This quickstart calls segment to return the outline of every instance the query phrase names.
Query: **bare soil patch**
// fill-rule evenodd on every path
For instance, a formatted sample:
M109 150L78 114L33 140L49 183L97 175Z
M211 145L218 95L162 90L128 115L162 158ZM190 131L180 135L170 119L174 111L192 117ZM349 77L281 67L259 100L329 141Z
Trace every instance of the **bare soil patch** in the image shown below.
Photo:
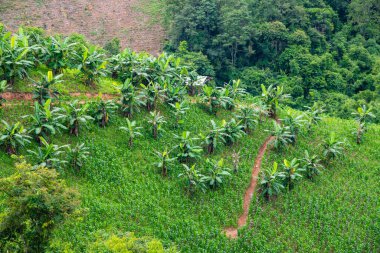
M7 28L14 31L21 25L36 26L44 28L50 34L57 33L66 34L77 33L84 34L92 42L103 46L108 41L115 37L120 39L123 47L129 47L136 51L146 51L153 54L157 54L160 52L165 35L164 30L160 24L154 23L149 15L140 11L143 0L48 0L2 0L0 6L0 22L5 24Z
M225 228L224 233L225 231L226 236L232 239L234 239L238 237L238 229L246 225L248 217L249 211L249 207L255 190L257 185L258 177L259 173L261 169L262 160L265 154L268 144L276 137L270 136L265 141L260 148L257 156L252 170L251 181L249 186L246 190L245 195L244 193L243 208L243 214L239 217L238 222L238 227L236 228L233 227Z
M5 100L10 100L8 101L15 100L27 100L25 101L33 100L33 96L32 93L28 92L6 92L1 95ZM84 96L88 98L94 98L100 95L98 94L100 93L92 93L88 92L84 93L76 92L74 92L69 94L72 97L79 97ZM113 99L119 97L118 95L112 94L102 94L102 98L105 99Z

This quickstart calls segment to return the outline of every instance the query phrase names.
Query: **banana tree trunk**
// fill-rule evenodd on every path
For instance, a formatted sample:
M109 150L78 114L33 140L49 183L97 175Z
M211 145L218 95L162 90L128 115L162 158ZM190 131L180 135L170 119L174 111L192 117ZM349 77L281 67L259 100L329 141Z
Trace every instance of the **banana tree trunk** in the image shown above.
M167 168L164 160L162 167L162 176L165 177L167 176Z
M70 130L70 134L77 136L79 135L79 125L78 121L75 121L73 126Z
M153 135L154 139L157 139L158 135L158 129L157 125L154 125L153 128Z
M129 147L133 147L133 139L131 136L129 139Z
M16 149L11 145L9 145L6 150L6 152L10 155L16 154Z
M214 151L214 147L213 143L210 143L207 148L208 154L212 154Z
M361 128L360 125L357 131L357 136L356 140L357 144L361 144Z

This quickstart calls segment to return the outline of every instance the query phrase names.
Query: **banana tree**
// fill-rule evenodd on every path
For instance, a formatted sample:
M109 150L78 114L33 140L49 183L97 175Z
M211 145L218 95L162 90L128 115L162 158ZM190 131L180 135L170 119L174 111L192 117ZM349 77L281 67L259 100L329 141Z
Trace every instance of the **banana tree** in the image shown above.
M139 131L144 128L137 126L137 125L136 121L131 121L127 118L126 120L127 126L123 127L120 127L119 129L127 133L128 137L129 146L132 147L133 145L134 139L139 136L143 136L143 134Z
M261 87L262 91L262 99L264 103L268 106L270 116L275 118L277 115L277 107L278 109L280 103L285 100L291 97L290 96L289 94L284 94L284 90L283 86L278 86L270 85L267 89L262 83Z
M220 95L216 89L214 87L205 85L203 88L203 96L202 98L204 102L205 102L209 109L209 111L211 114L215 113L215 111L216 107L220 105L219 95Z
M109 62L108 67L111 73L113 78L118 79L124 82L128 79L133 80L138 79L134 77L137 77L136 68L140 63L139 58L139 54L130 50L131 49L125 49L124 51L119 54L112 56L109 60ZM140 80L135 80L138 81Z
M63 73L63 69L69 67L71 61L77 56L75 52L74 47L78 44L70 42L70 37L63 38L60 36L52 36L45 40L43 47L43 61L48 68L52 70L55 75L58 74Z
M83 167L90 154L88 146L87 148L84 143L81 144L77 144L76 146L72 147L70 145L66 146L66 155L68 160L68 164L74 169L78 170Z
M155 151L154 153L158 160L158 161L153 164L160 169L161 169L161 173L163 177L166 177L168 173L168 169L169 169L171 165L176 159L175 157L173 158L170 157L170 151L167 150L167 147L163 152Z
M328 139L324 140L323 144L323 154L325 158L325 161L328 162L331 160L336 158L343 153L344 149L345 142L337 140L336 137L335 132L331 132L331 133Z
M229 168L225 167L224 163L224 159L223 158L218 161L213 160L211 159L207 159L206 162L206 166L208 173L208 174L203 177L203 181L211 188L214 189L220 186L225 180L225 178L231 176L230 171L232 170Z
M21 147L23 147L30 142L31 137L28 135L26 129L22 126L20 122L18 122L12 125L3 120L1 120L4 126L0 133L0 146L3 147L8 154L16 154L17 150Z
M40 81L39 81L34 84L33 95L33 99L37 100L39 104L43 105L47 100L58 96L59 92L55 89L51 87L53 85L61 82L60 77L61 79L62 75L54 76L52 71L48 71L47 75L42 75L44 74L40 73L41 77Z
M163 115L162 117L159 111L152 111L154 112L150 112L150 114L151 118L147 121L152 125L152 130L153 138L155 139L159 138L158 137L159 132L162 130L162 125L166 123L165 118Z
M2 80L4 81L0 81L0 108L5 101L6 101L2 96L1 94L5 91L6 91L8 87L7 82L6 80Z
M105 61L105 55L99 52L97 48L94 46L92 46L88 48L84 46L84 50L83 54L81 58L81 62L77 67L83 75L85 80L85 83L90 86L95 86L96 83L101 76L105 76L107 75L107 71L106 67L107 65L107 61Z
M256 102L258 103L253 104L254 109L259 116L259 121L257 121L261 124L263 122L263 118L268 117L269 115L269 109L267 105L261 100L260 100Z
M235 107L238 99L239 99L243 97L248 93L244 89L240 87L241 83L240 79L238 80L234 80L223 87L219 89L221 103L225 109L229 110L233 110Z
M126 79L126 80L123 85L120 89L122 95L121 100L121 107L124 114L126 116L129 118L133 118L132 117L135 112L139 112L141 107L145 105L144 98L142 94L135 91L135 87L133 85L131 81L131 79Z
M258 121L256 119L258 116L253 108L247 107L243 107L241 108L240 108L238 113L236 116L237 119L241 122L243 126L244 132L248 134L252 130L254 129L255 125L259 124L258 123Z
M319 159L317 155L309 155L309 153L306 149L305 152L303 159L301 161L303 165L302 166L308 179L312 179L316 176L320 174L322 169L324 168L322 164L321 165L321 160Z
M69 128L69 133L73 135L78 136L81 125L86 125L89 121L93 121L94 119L89 115L88 114L89 104L87 104L81 105L78 100L63 105L63 108L61 109L63 122L64 121L67 125L68 130Z
M205 134L207 135L200 135L203 141L203 145L207 148L207 152L208 154L212 154L220 144L224 144L226 141L225 139L226 135L225 130L223 126L218 126L213 119L212 121L211 119L211 129Z
M175 125L177 128L184 123L184 121L182 117L187 113L185 112L191 108L187 107L186 103L185 101L181 102L182 103L177 102L174 104L170 104L173 110L172 112L174 117L175 117Z
M241 150L237 151L238 150L233 150L233 151L231 155L233 165L233 169L234 173L237 173L239 170L240 161L241 157Z
M304 114L297 115L297 114L290 110L287 110L286 115L282 121L283 124L288 127L290 132L292 136L291 138L291 142L294 146L296 143L298 134L306 121L302 118L304 118Z
M264 196L267 201L271 201L270 200L272 196L277 196L284 188L284 184L283 186L282 182L284 178L285 177L284 172L278 172L278 164L279 163L275 162L273 163L273 167L270 171L270 169L263 170L261 173L261 179L259 184L261 195Z
M272 144L274 149L279 150L280 150L285 146L292 142L293 138L293 135L292 135L288 126L280 126L282 125L275 123L277 122L273 122L273 129L271 130L265 130L266 132L270 132L273 137L274 135L274 138L271 143Z
M40 141L40 137L42 137L46 140L49 140L50 135L54 135L61 130L67 129L61 122L62 116L60 113L61 108L57 108L51 109L51 100L49 99L42 105L35 101L34 108L34 114L23 116L23 118L27 118L31 121L31 125L28 132L33 135L38 142Z
M229 96L235 100L241 98L242 98L247 95L247 91L243 88L241 88L241 80L239 79L237 80L232 80L232 83L229 83L228 86L231 95Z
M154 110L158 107L157 106L158 101L163 101L165 98L165 90L157 83L149 83L148 85L140 84L142 88L142 95L145 99L145 103L148 111Z
M55 144L50 144L42 137L40 137L40 142L42 145L36 148L38 149L34 150L27 150L36 167L41 167L50 168L61 169L62 165L66 164L68 162L60 157L63 157L65 153L64 148L65 150L68 146L67 145L63 146L53 145Z
M356 112L352 113L352 115L354 115L358 125L356 133L356 140L357 144L361 144L363 136L366 130L365 124L368 119L375 118L375 115L370 111L373 109L369 108L367 109L366 105L362 105L361 107L358 107Z
M236 121L236 119L232 118L231 120L227 122L224 119L223 121L224 137L226 141L225 144L229 146L233 145L236 142L246 134L243 129L244 128L240 121Z
M112 116L115 112L117 108L117 105L111 100L104 100L102 99L102 95L100 94L97 98L97 100L90 103L90 108L89 110L91 115L94 119L99 125L99 126L103 128L107 126Z
M180 136L176 135L173 136L178 140L178 143L180 143L173 148L177 150L177 156L180 162L183 162L188 163L192 160L200 157L201 151L202 153L202 148L199 146L195 145L195 142L199 139L195 137L191 137L191 133L188 131L184 131Z
M195 164L190 167L188 165L184 164L183 163L184 171L178 175L178 177L182 177L186 179L187 183L187 193L191 196L195 193L198 188L204 192L206 188L204 180L204 177L197 168Z
M17 77L21 79L29 75L27 73L29 68L33 66L33 62L28 59L28 55L30 51L30 47L28 46L28 42L26 36L22 40L18 39L17 35L12 36L10 32L6 32L0 39L0 72L2 76L1 79L6 80L12 87Z
M314 103L312 107L304 107L308 109L307 110L305 113L307 119L308 125L308 130L310 131L313 125L318 125L319 122L322 121L322 118L321 114L325 111L323 107L315 103Z
M294 158L294 159L289 162L289 161L285 159L283 164L284 174L283 183L284 181L284 187L286 187L289 191L292 189L293 189L295 181L301 178L302 178L302 172L304 172L304 170L303 168L299 166L298 159Z
M232 95L232 93L230 89L227 88L229 87L222 87L216 89L219 94L218 95L220 105L227 110L232 110L235 108L236 104L236 102Z
M166 99L166 103L171 104L175 104L175 103L183 101L186 94L186 90L184 86L176 85L171 82L172 81L166 80L168 81L165 81L164 87Z

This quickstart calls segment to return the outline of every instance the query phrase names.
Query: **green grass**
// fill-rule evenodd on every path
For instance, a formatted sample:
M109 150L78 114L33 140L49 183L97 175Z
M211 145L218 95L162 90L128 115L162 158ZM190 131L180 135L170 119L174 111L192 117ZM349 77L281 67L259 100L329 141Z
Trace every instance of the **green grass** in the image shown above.
M166 22L163 18L162 12L165 11L165 1L155 0L140 0L139 4L133 7L138 12L144 13L145 14L149 16L150 18L148 25L151 26L157 24L161 24L165 26L169 25Z
M122 83L121 82L110 78L104 77L100 78L96 86L97 87L90 87L85 84L78 70L74 69L64 70L61 82L51 86L56 89L63 94L67 94L73 92L79 92L86 93L84 92L97 93L118 94L118 88ZM41 78L39 72L46 74L48 70L43 66L35 70L30 71L29 75L29 79L17 79L15 84L12 88L13 92L33 92L33 83Z
M147 112L137 114L134 120L144 127L144 137L137 140L133 149L128 148L128 140L118 129L126 120L120 117L115 118L109 127L101 129L94 125L83 131L78 138L72 137L65 134L54 139L54 143L61 144L84 142L90 147L91 155L87 163L80 173L65 170L62 176L70 186L77 188L81 194L82 206L88 209L87 214L82 220L68 220L54 231L53 242L59 253L65 247L71 248L76 252L85 252L86 246L93 241L97 230L133 231L139 236L153 236L161 240L167 245L175 243L182 252L374 252L379 251L380 207L379 167L380 159L379 147L380 125L371 125L362 146L357 146L350 134L355 122L329 118L325 119L319 127L315 127L312 132L299 138L299 144L295 147L290 146L281 153L270 152L263 162L263 167L269 167L273 162L302 156L305 149L319 154L321 150L319 144L333 130L341 139L346 138L350 144L343 158L335 161L313 182L306 179L300 181L292 192L283 194L268 204L254 197L247 227L239 230L239 239L230 241L222 233L224 227L237 225L237 220L242 211L242 198L246 188L249 184L251 171L256 154L269 133L263 131L273 125L270 121L266 122L249 136L240 140L237 146L219 148L213 158L225 158L228 165L232 167L231 154L234 149L242 151L242 161L239 173L233 175L222 188L204 193L198 192L194 198L188 197L185 192L183 180L177 177L182 167L177 163L167 178L162 178L158 169L152 166L154 159L153 150L163 150L166 146L171 147L176 144L172 134L182 131L173 128L174 122L167 107L160 106L169 123L163 127L167 130L157 141L151 137L149 128L146 122ZM206 131L212 118L219 122L231 118L231 112L222 111L215 117L211 116L200 106L192 104L187 116L183 129L196 133ZM10 121L14 121L29 110L27 106L5 107L0 116ZM13 161L0 151L0 177L8 176L12 173ZM201 166L202 160L196 162Z

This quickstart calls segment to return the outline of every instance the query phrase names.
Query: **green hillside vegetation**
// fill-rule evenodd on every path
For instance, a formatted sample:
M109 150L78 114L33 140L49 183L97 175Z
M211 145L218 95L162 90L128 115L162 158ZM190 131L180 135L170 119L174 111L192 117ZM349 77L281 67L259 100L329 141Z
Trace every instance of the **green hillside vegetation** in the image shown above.
M42 30L23 28L15 35L2 30L0 42L1 77L5 80L0 87L10 86L4 90L28 90L32 92L33 101L8 100L1 108L0 157L0 223L0 250L7 252L250 252L256 251L273 252L295 251L306 252L332 251L341 252L379 251L379 165L380 159L378 149L380 127L374 123L371 106L351 111L356 121L325 117L324 108L317 103L302 111L296 111L286 106L292 100L282 85L261 85L260 97L253 97L242 88L242 81L237 80L218 86L207 84L201 88L193 86L198 77L196 66L175 55L163 54L157 57L127 50L114 55L103 49L89 44L80 36L57 37L45 37ZM247 227L239 229L239 238L233 241L225 236L224 229L231 226L237 227L237 221L243 210L243 195L250 182L254 161L262 144L270 135L274 137L265 156L262 170L250 209ZM104 93L92 99L84 95L73 98L71 91L111 93L116 97L108 99ZM312 163L305 161L305 150L309 151ZM266 184L267 172L275 184ZM277 171L271 170L277 162ZM26 89L26 83L34 83Z
M350 118L352 110L363 104L370 105L375 108L379 108L380 60L380 3L376 0L344 0L340 1L326 0L311 1L307 0L240 0L236 1L206 0L168 0L164 12L169 38L166 49L203 64L198 69L200 74L213 75L217 80L224 81L240 78L246 89L254 95L260 95L260 85L281 84L294 99L287 103L294 108L301 109L305 106L310 106L315 102L326 105L327 114L344 118ZM188 51L182 50L185 40Z

